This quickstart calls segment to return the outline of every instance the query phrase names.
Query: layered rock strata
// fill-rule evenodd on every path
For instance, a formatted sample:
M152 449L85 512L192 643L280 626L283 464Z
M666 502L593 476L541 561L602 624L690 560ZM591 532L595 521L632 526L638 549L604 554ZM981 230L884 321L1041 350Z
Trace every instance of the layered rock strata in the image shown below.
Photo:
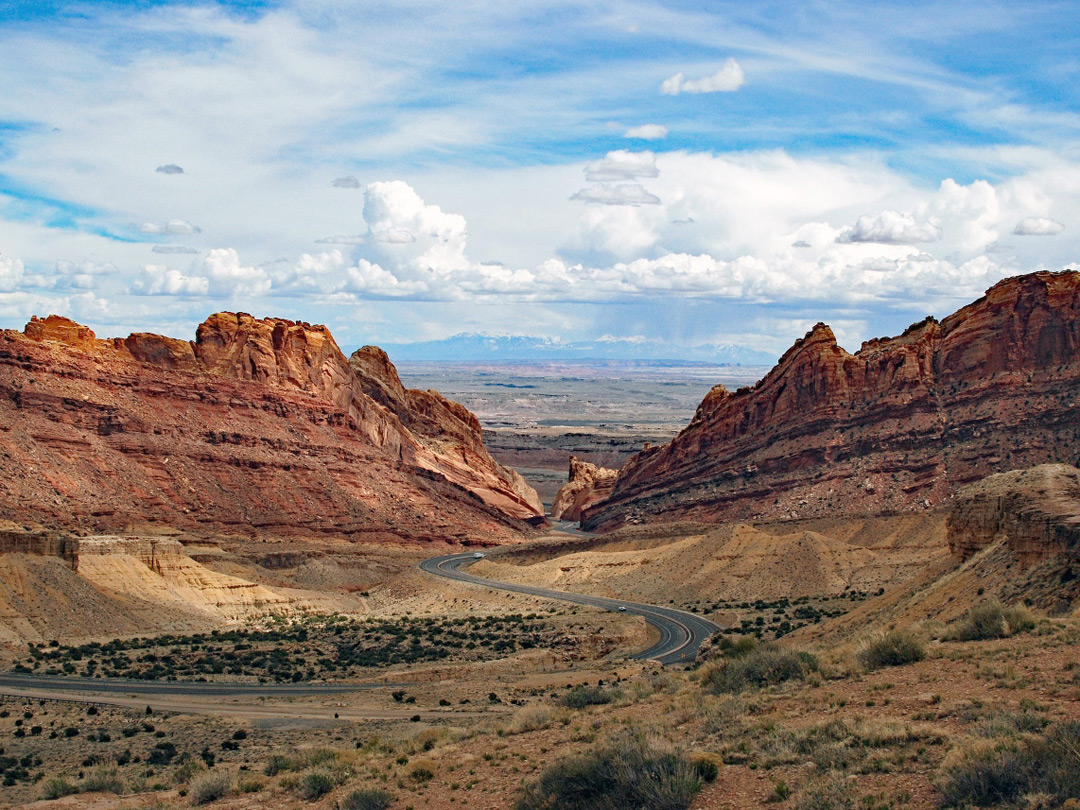
M610 498L584 511L582 523L588 529L611 529L628 522L683 519L708 521L819 516L931 508L941 505L957 488L994 472L1056 461L1075 462L1080 456L1077 408L1080 395L1080 273L1041 272L1000 281L980 299L939 322L928 317L895 338L869 340L853 356L839 346L829 326L819 324L787 351L773 370L756 385L730 393L719 386L706 396L690 424L670 444L644 450L623 467Z
M584 510L611 496L619 471L603 468L587 462L580 461L572 455L569 460L568 483L558 490L552 506L551 516L556 519L571 521L580 521Z
M430 392L407 392L392 406L366 392L401 388L393 367L359 366L346 359L324 326L220 312L201 324L193 343L139 332L124 339L98 340L90 329L63 318L33 319L24 332L0 331L0 516L20 522L109 533L153 522L192 531L295 536L334 535L359 540L508 540L540 517L536 496L513 471L500 467L483 448L478 424L465 409Z

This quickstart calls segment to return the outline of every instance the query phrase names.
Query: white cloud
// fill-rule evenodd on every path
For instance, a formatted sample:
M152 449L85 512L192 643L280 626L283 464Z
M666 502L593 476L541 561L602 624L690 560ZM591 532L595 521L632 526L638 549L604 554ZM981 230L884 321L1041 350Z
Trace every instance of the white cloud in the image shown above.
M216 292L232 295L242 295L252 297L268 294L272 286L271 279L263 268L242 265L236 250L232 248L210 250L198 265L202 275L209 280L211 289Z
M697 79L686 79L684 74L680 72L664 81L661 86L661 94L674 96L683 93L696 94L718 92L734 92L745 83L745 74L740 64L733 58L728 58L720 69L714 74Z
M339 177L333 180L332 186L336 188L359 189L361 185L359 180L354 176L347 176Z
M178 164L167 164L158 166L155 170L158 173L169 175L184 174L184 169Z
M140 233L151 235L188 235L201 233L201 228L181 219L172 219L165 223L161 224L149 222L143 224L139 229Z
M1056 235L1060 233L1064 230L1065 226L1061 223L1051 218L1043 217L1026 217L1018 222L1013 229L1012 233L1021 236L1041 236Z
M405 279L444 275L468 267L465 251L467 235L465 218L461 215L444 213L438 206L426 204L410 185L401 181L371 183L366 187L363 214L369 228L369 235L381 261L388 262L399 277Z
M614 184L610 183L600 183L581 190L572 195L569 199L607 205L627 205L631 206L660 204L660 198L648 192L642 185L635 183Z
M188 276L175 269L160 265L143 265L139 276L132 282L132 291L137 294L150 295L192 295L199 296L206 295L209 291L209 281L206 277L196 276Z
M627 129L623 137L628 138L647 140L657 140L665 138L669 133L668 129L664 126L656 124L645 124Z
M335 235L314 240L316 244L360 245L367 243L367 238L363 235Z
M371 241L379 243L390 244L409 244L417 241L416 235L411 231L405 228L400 228L392 227L381 230L371 232Z
M22 261L16 258L0 255L0 292L13 292L19 288L24 276L24 266Z
M617 150L608 153L604 159L588 164L585 169L586 179L590 182L606 182L630 180L641 178L655 178L660 175L656 163L656 156L652 151L632 152L625 150Z
M892 245L940 241L942 234L941 228L931 223L918 223L911 214L903 214L889 209L872 216L865 215L858 218L854 226L843 229L836 239L837 243L876 243Z
M196 254L200 253L197 249L189 247L177 245L153 245L151 252L159 254L177 254L181 255L188 254Z

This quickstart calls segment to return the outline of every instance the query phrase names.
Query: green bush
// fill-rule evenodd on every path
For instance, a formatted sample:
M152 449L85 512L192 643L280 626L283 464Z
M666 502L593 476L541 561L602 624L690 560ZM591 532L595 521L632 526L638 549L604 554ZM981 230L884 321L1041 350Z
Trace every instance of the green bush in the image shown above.
M203 805L220 799L231 793L233 781L231 775L227 770L220 769L208 771L191 780L187 789L188 798L193 805Z
M394 795L386 790L379 788L363 788L352 792L336 805L339 810L387 810L393 801Z
M271 755L264 767L264 774L268 776L275 776L282 772L295 770L297 763L293 758L283 755L276 754Z
M817 658L806 652L789 650L770 645L762 645L742 655L724 660L703 670L701 681L704 689L714 694L738 693L748 689L764 687L793 679L803 679L811 672L818 670Z
M299 780L296 787L296 794L301 798L308 801L315 801L333 790L336 785L334 778L329 772L323 769L317 769L306 772Z
M892 630L876 637L866 643L857 656L861 664L869 670L892 666L899 666L923 660L926 655L924 644L910 631Z
M517 810L685 810L702 785L692 762L681 753L656 745L639 734L629 733L598 750L562 759L545 769L536 780L526 785L516 806Z
M615 696L616 690L608 690L599 686L577 685L557 700L560 704L573 709L581 709L591 705L600 705L610 703Z
M1035 626L1035 619L1026 607L1019 605L1006 608L996 601L989 601L971 608L965 618L954 624L944 635L945 640L964 641L985 640L1005 638L1015 633L1028 631Z
M79 788L62 777L55 777L47 780L43 783L42 790L42 798L48 800L53 800L61 798L65 796L74 794L79 792Z

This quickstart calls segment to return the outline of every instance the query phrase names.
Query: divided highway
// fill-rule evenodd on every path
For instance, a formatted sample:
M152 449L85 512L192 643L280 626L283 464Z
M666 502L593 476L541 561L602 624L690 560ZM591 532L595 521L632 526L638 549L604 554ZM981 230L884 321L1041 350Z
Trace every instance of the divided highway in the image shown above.
M460 570L460 566L478 559L474 553L459 553L432 558L421 562L420 568L430 574L486 587L570 602L615 611L621 611L641 616L661 633L659 641L647 649L634 654L633 658L655 660L665 665L693 662L703 642L714 633L721 629L718 625L694 614L671 608L602 597L558 591L477 577Z

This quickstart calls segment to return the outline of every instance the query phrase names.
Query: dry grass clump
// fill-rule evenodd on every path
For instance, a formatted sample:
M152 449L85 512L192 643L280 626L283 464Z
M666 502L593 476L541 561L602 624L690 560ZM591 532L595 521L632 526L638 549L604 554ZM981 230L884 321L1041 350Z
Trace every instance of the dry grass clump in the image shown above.
M46 800L54 800L80 792L79 788L62 777L56 777L45 780L42 786L42 798Z
M224 769L215 769L202 774L192 779L186 792L192 805L202 805L215 801L224 797L232 791L233 781L232 773Z
M333 790L339 783L335 776L330 770L321 767L310 769L303 773L296 783L294 790L297 796L307 801L315 801Z
M395 796L390 792L381 788L369 787L356 790L349 794L336 805L337 810L387 810L391 805Z
M904 630L891 630L867 640L857 654L858 661L867 669L871 670L894 666L900 666L920 661L927 657L924 643L911 629Z
M591 705L604 705L622 697L622 692L618 688L606 689L600 686L578 685L568 691L557 699L561 705L574 709L582 709Z
M702 785L698 768L682 753L641 733L629 732L618 737L605 746L585 753L564 758L547 767L537 779L526 785L516 806L518 810L685 810Z
M709 665L702 671L701 680L702 687L713 694L736 693L768 686L794 679L805 679L808 674L817 671L819 667L816 657L804 651L791 650L771 645L763 645L716 663Z
M508 734L520 734L549 728L556 720L555 712L549 707L537 705L523 707L516 712L503 733Z
M944 776L939 784L943 807L985 807L1016 802L1023 796L1042 794L1050 797L1059 805L1070 799L1080 800L1080 722L1071 721L1057 725L1045 735L1022 741L1016 740L980 741L950 756L946 763Z
M841 774L831 773L812 780L800 794L795 801L794 810L855 810L858 805L857 798L848 779Z
M1005 607L995 600L978 605L970 609L965 617L947 628L943 638L952 641L973 641L1005 638L1014 634L1028 631L1034 628L1036 623L1034 616L1026 607L1020 605Z
M81 785L82 792L107 792L119 795L125 793L123 781L117 766L99 766L90 771Z

